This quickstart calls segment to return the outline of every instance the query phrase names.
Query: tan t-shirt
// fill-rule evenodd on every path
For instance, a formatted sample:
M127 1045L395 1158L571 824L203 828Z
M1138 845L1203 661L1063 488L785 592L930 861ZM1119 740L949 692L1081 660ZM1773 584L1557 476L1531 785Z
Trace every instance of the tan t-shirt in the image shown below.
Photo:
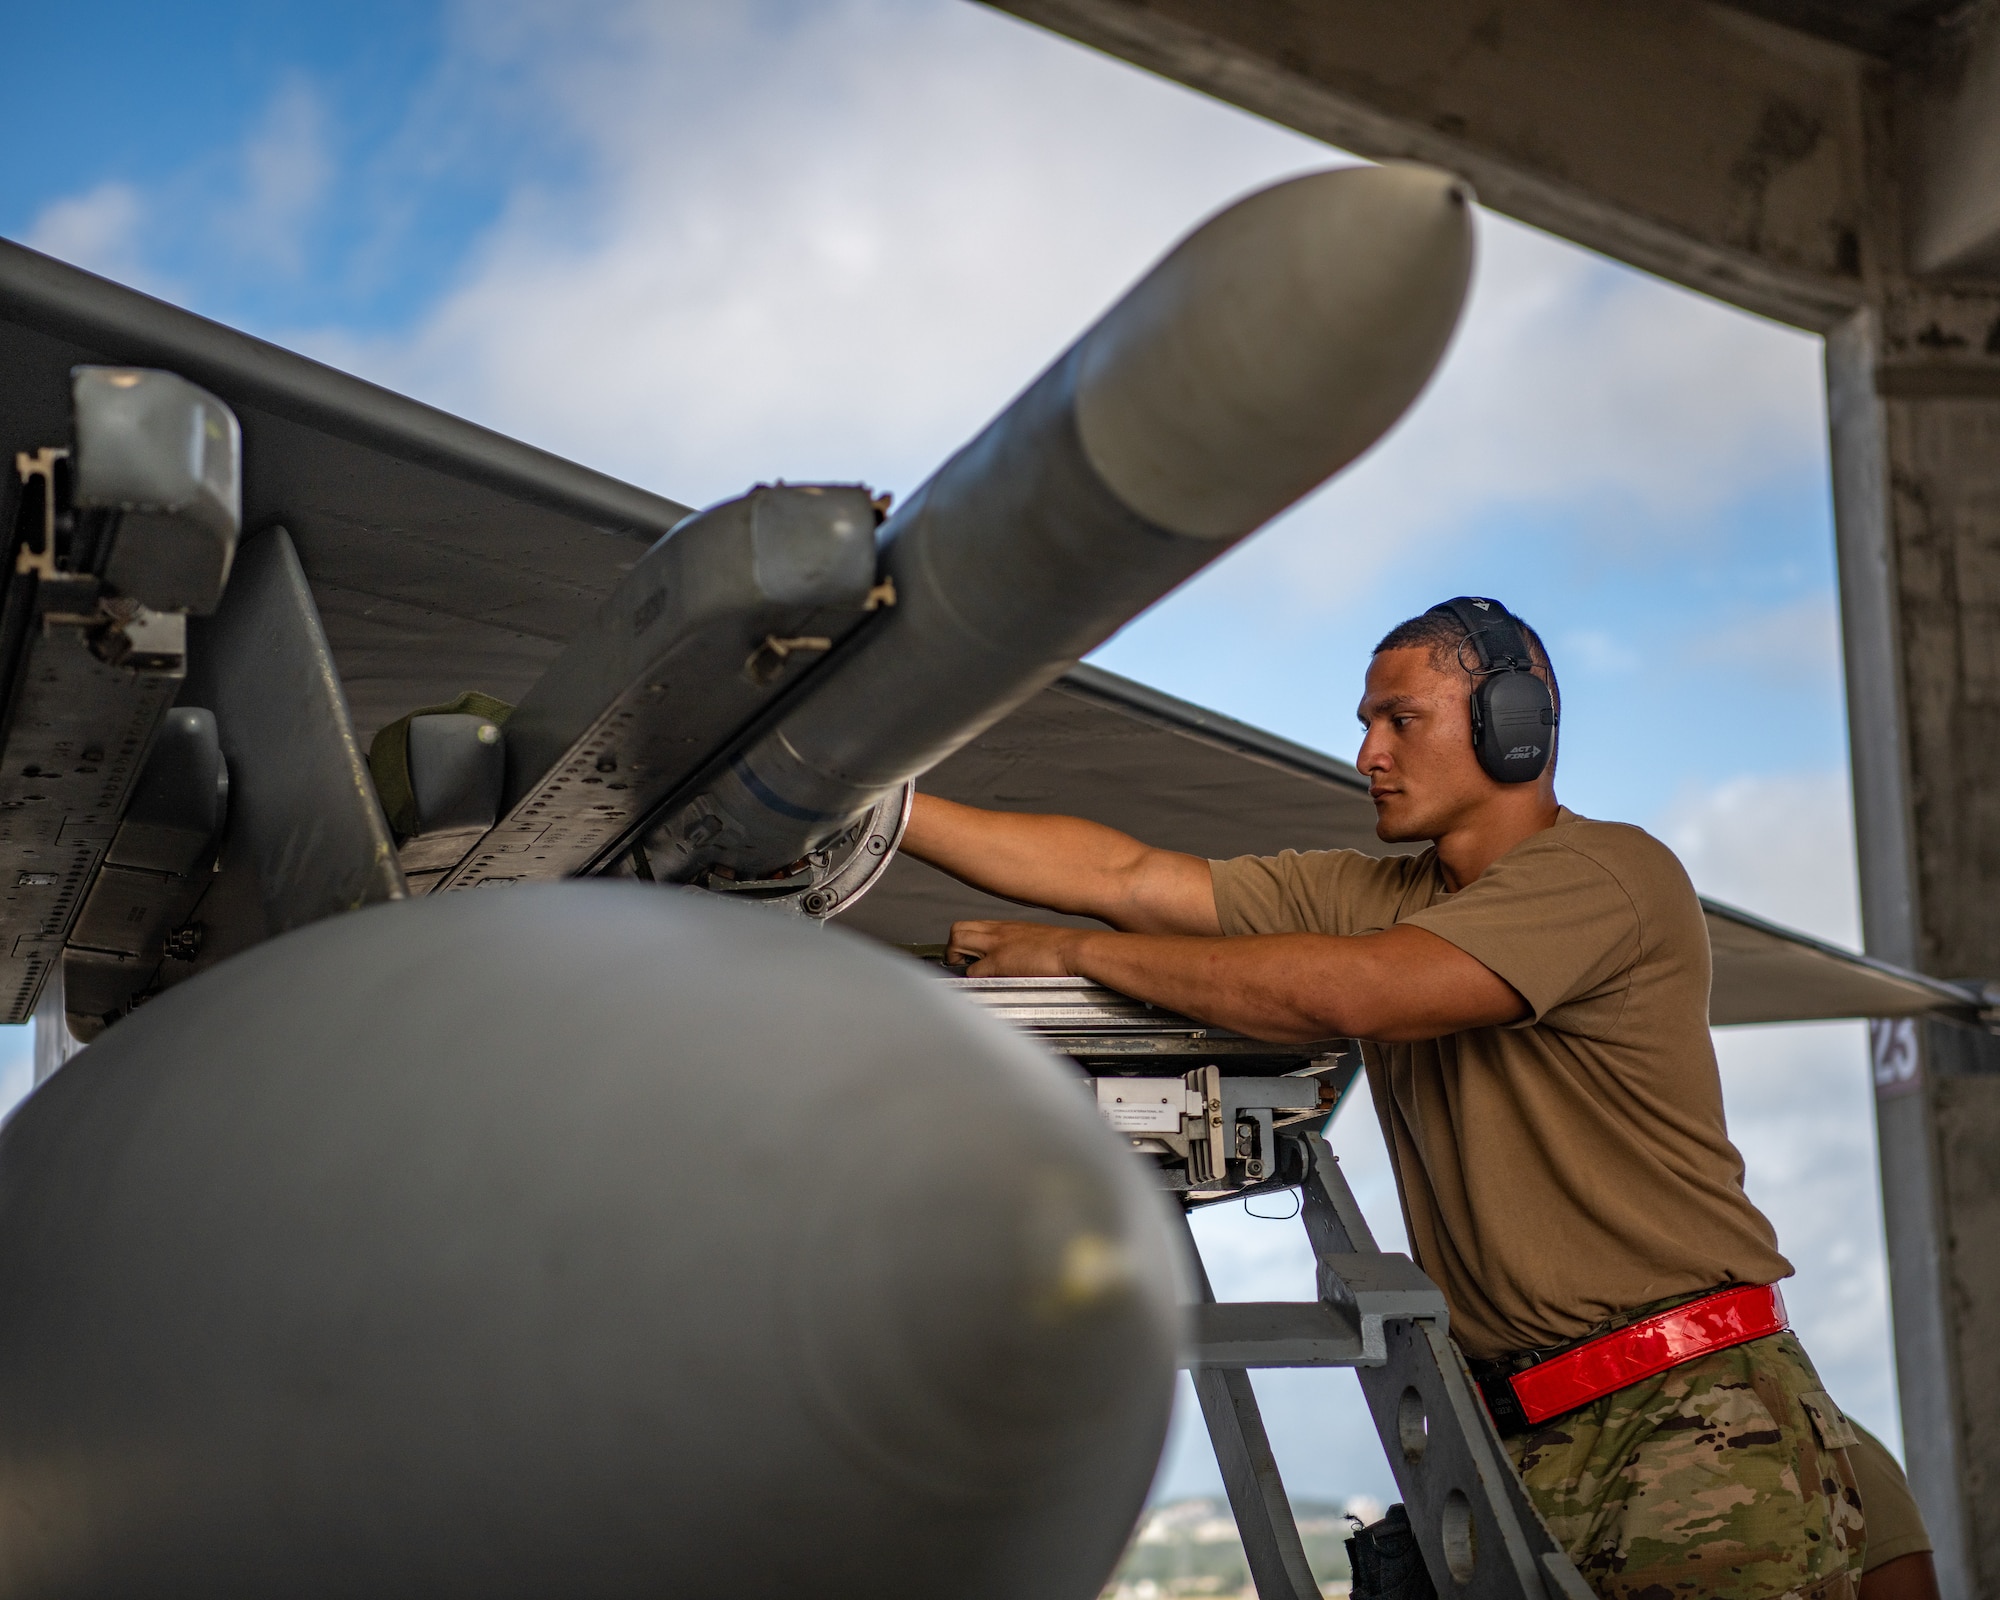
M1404 923L1424 928L1470 954L1517 989L1533 1009L1526 1023L1471 1030L1418 1044L1363 1044L1369 1080L1396 1174L1414 1257L1447 1294L1454 1334L1473 1358L1546 1347L1582 1336L1616 1314L1657 1299L1731 1282L1765 1284L1791 1274L1769 1223L1742 1192L1743 1162L1726 1135L1717 1064L1707 1023L1711 960L1703 912L1683 868L1668 849L1636 827L1587 820L1562 809L1555 825L1523 842L1457 894L1447 894L1434 852L1380 859L1352 851L1293 852L1210 863L1217 908L1226 935L1309 931L1356 936Z

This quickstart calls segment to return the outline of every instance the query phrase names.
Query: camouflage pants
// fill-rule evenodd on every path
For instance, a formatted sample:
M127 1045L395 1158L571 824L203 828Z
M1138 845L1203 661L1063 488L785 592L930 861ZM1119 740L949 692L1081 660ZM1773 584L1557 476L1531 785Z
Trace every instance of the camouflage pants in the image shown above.
M1863 1545L1861 1504L1845 1449L1850 1427L1828 1397L1797 1339L1785 1332L1688 1362L1508 1441L1532 1500L1595 1592L1609 1600L1690 1600L1852 1600L1858 1591Z

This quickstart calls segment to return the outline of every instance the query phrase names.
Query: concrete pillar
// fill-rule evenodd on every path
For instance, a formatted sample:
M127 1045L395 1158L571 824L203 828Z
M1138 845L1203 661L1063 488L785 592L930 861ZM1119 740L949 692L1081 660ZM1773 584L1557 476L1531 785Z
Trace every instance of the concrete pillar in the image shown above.
M1835 471L1835 501L1865 935L1870 952L1942 976L2000 978L2000 294L1971 287L1943 290L1896 281L1829 335L1827 364ZM1878 1132L1907 1466L1937 1544L1941 1584L1946 1596L2000 1595L2000 1378L2000 1040L1970 1029L1931 1024L1875 1029Z

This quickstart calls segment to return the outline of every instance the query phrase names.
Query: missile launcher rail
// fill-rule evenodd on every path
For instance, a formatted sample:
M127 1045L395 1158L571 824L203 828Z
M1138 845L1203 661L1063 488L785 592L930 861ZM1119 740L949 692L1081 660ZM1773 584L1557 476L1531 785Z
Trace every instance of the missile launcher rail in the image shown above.
M1350 1040L1338 1039L1279 1046L1186 1018L1080 978L992 978L958 977L946 981L995 1016L1034 1035L1053 1050L1083 1062L1105 1062L1160 1056L1199 1056L1230 1064L1229 1070L1291 1071L1344 1056L1359 1063Z
M560 656L506 720L504 786L493 825L435 883L438 891L582 875L628 855L644 826L717 766L716 752L733 746L865 623L893 602L894 587L877 582L875 533L881 512L868 491L856 485L767 485L691 518L651 548L604 606L595 625ZM845 863L856 840L816 840L827 860L806 849L769 883L743 885L731 874L706 887L806 900L806 914L824 914L842 898L829 885L835 856ZM725 829L724 819L703 811L688 858ZM647 869L676 877L663 860ZM866 861L887 859L887 842Z
M68 964L115 1009L159 967L211 837L166 847L174 825L120 828L186 674L188 620L215 610L231 570L240 520L240 452L237 420L219 400L172 372L81 364L70 373L70 427L65 442L15 450L0 582L0 1023L28 1021L51 974ZM212 810L218 782L212 770L192 806L167 805L167 811Z
M1319 1595L1247 1373L1252 1368L1349 1367L1355 1370L1437 1593L1467 1600L1587 1600L1591 1592L1533 1507L1449 1332L1444 1295L1405 1254L1380 1251L1322 1130L1356 1078L1361 1061L1351 1040L1275 1046L1201 1023L1082 979L945 978L969 1000L1078 1065L1111 1127L1157 1164L1160 1183L1177 1197L1194 1287L1184 1365L1189 1368L1260 1600L1312 1600ZM1186 1215L1199 1204L1294 1188L1317 1263L1318 1299L1308 1302L1216 1302ZM1176 1078L1156 1075L1166 1061L1197 1064Z

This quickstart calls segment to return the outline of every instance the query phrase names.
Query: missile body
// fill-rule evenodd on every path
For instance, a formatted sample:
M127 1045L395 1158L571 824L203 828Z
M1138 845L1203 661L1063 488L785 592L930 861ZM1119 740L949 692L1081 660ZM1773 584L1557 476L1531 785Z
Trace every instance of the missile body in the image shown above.
M1141 611L1361 454L1408 409L1441 358L1460 313L1472 261L1471 197L1450 175L1399 165L1323 172L1280 184L1235 204L1192 233L888 521L881 534L897 601L802 690L788 714L725 762L700 791L672 807L644 840L656 876L689 882L719 867L743 878L782 870L1021 703Z
M0 1133L0 1596L377 1597L937 1595L1082 1600L1097 1594L1142 1503L1167 1425L1177 1324L1169 1242L1156 1195L1054 1062L906 965L847 939L695 894L626 884L567 883L381 905L276 938L167 993L108 1032L35 1093Z

